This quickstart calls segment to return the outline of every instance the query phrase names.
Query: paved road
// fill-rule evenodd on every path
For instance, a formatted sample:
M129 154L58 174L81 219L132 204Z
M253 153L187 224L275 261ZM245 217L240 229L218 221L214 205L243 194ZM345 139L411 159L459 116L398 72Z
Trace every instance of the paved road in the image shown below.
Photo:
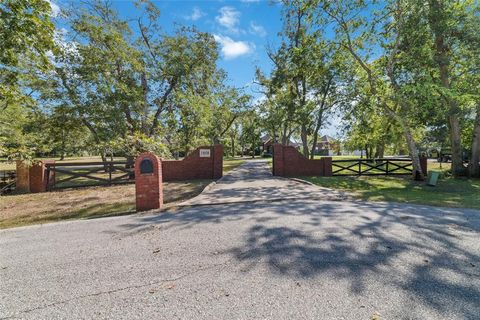
M139 215L49 224L0 231L0 318L49 319L345 319L369 319L377 315L380 319L480 319L480 211L460 210L394 204L300 199L296 200L234 203L225 205L187 207L154 215Z

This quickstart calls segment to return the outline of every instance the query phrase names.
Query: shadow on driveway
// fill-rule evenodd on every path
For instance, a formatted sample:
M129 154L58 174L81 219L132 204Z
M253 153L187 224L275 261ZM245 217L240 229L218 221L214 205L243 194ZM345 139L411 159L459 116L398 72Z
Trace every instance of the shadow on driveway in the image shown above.
M234 257L239 264L245 264L245 269L252 269L265 264L271 274L284 277L309 279L325 276L348 282L353 294L366 294L366 287L375 282L392 287L410 296L411 300L431 308L440 313L453 311L458 318L477 319L480 314L480 251L479 247L480 223L480 212L473 210L463 210L399 204L355 202L286 201L277 203L243 204L188 208L175 213L164 213L157 216L142 217L138 223L122 226L129 232L141 232L145 225L161 224L163 228L200 228L206 224L222 224L235 223L243 227L243 243L234 246L222 253Z

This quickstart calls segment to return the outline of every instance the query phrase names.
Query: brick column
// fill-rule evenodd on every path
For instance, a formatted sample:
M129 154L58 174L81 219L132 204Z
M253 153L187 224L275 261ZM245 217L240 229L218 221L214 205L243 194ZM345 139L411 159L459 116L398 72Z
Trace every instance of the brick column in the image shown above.
M49 160L35 161L30 165L22 161L18 160L16 164L17 179L16 182L16 188L19 192L30 193L28 192L34 193L47 192L49 185L47 184L54 185L55 175L54 170L48 173L46 164L54 164L56 160Z
M219 144L212 146L213 162L213 179L218 179L222 177L223 175L223 146Z
M16 186L15 188L16 192L25 193L29 193L30 191L30 182L29 165L24 162L25 161L17 160L16 163Z
M272 163L273 169L273 175L276 176L284 176L285 172L284 157L284 149L283 145L276 143L273 146L273 159Z
M30 178L30 192L35 193L45 192L48 191L48 183L53 184L55 177L54 172L50 172L50 176L49 178L46 166L48 164L54 164L56 160L43 160L39 161L33 163L29 170Z
M332 176L332 170L333 172L332 165L332 157L324 157L322 158L324 167L323 174L325 176Z
M163 204L162 167L161 161L154 153L143 153L137 157L135 164L135 177L136 199L136 207L137 211L144 211L154 209L161 209Z

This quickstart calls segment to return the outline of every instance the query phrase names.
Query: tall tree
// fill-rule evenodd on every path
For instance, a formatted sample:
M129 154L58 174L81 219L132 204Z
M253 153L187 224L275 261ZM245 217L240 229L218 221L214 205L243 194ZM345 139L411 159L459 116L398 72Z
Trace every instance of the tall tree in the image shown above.
M0 38L2 42L0 53L0 110L7 108L10 104L25 103L31 100L27 87L29 82L33 80L38 73L50 67L48 55L54 48L53 38L55 29L51 19L52 11L50 3L45 0L5 0L0 3Z

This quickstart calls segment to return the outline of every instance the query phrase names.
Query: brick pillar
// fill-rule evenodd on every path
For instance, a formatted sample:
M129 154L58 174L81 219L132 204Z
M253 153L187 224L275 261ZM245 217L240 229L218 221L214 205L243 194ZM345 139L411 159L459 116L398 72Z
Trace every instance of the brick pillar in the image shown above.
M137 211L144 211L154 209L161 209L163 204L162 167L161 161L154 153L143 153L136 158L135 165L135 177L136 199L136 207Z
M16 192L27 193L31 192L30 191L30 180L29 169L29 165L24 162L25 161L17 160L16 163L16 186L15 188Z
M427 157L420 157L420 163L422 171L422 173L426 176L428 172L428 164Z
M324 176L332 176L332 157L324 157L322 158L323 160L324 169L323 172Z
M223 146L219 144L217 144L212 147L213 160L212 158L213 164L213 179L218 179L222 177L223 175Z
M30 165L22 161L18 160L16 164L17 179L16 182L16 188L19 192L30 193L28 192L35 193L45 192L49 190L49 185L53 185L55 180L55 174L53 170L50 172L47 171L47 164L54 164L56 160L49 160L35 161Z
M272 162L273 168L273 175L276 176L284 176L285 172L284 163L284 149L283 145L276 143L273 146L273 164Z
M43 160L41 161L37 161L33 163L29 170L30 178L30 192L35 193L45 192L48 191L48 184L53 184L55 178L54 171L50 172L50 178L48 175L46 164L55 164L55 160Z

